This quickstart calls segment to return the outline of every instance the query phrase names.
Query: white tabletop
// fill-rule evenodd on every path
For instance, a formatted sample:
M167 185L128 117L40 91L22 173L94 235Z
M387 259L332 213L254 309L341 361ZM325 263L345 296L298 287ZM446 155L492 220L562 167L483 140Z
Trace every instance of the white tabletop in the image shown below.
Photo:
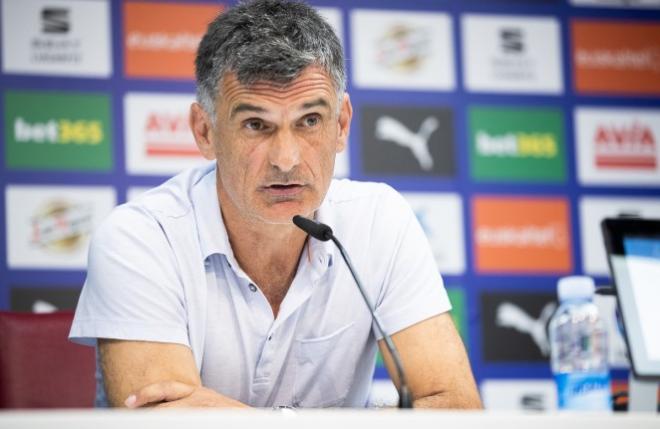
M421 410L303 410L292 412L260 410L157 410L140 410L6 411L0 413L0 429L28 429L53 428L76 429L129 429L133 428L148 429L191 429L195 428L232 429L256 428L265 429L345 429L349 428L408 429L485 429L606 429L610 428L623 429L660 429L660 415L640 413L600 413L596 414L556 413L547 414L533 413L466 412Z

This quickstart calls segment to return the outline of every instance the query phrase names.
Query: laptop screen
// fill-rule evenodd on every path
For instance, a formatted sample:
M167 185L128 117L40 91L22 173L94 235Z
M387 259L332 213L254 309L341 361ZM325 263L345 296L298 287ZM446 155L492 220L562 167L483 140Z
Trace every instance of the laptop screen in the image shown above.
M602 225L612 277L624 323L626 336L635 375L641 378L660 378L660 220L624 219L605 219Z

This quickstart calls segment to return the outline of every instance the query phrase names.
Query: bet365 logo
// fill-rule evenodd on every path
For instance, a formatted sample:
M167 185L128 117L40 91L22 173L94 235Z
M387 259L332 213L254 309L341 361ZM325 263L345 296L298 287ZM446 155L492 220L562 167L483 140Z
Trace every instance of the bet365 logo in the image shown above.
M14 137L17 143L61 144L98 145L104 140L103 124L97 120L84 120L52 119L45 122L29 122L21 117L17 117L14 121Z

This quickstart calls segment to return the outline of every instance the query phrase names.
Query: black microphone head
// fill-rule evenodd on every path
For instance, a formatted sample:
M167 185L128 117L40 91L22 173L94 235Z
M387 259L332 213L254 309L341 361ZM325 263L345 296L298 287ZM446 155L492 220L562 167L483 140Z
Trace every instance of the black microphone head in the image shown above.
M292 218L294 224L301 229L316 239L322 241L328 241L333 237L333 233L331 228L327 225L320 223L314 221L299 215L297 215Z

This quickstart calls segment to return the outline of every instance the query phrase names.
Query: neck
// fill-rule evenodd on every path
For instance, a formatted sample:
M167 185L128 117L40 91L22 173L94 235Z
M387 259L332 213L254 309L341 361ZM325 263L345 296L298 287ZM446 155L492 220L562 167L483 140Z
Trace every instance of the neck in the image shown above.
M256 282L271 304L275 316L280 304L297 271L298 263L306 241L307 234L292 223L284 224L272 224L246 217L232 202L220 185L216 191L220 202L221 212L232 250L239 265L254 282Z

